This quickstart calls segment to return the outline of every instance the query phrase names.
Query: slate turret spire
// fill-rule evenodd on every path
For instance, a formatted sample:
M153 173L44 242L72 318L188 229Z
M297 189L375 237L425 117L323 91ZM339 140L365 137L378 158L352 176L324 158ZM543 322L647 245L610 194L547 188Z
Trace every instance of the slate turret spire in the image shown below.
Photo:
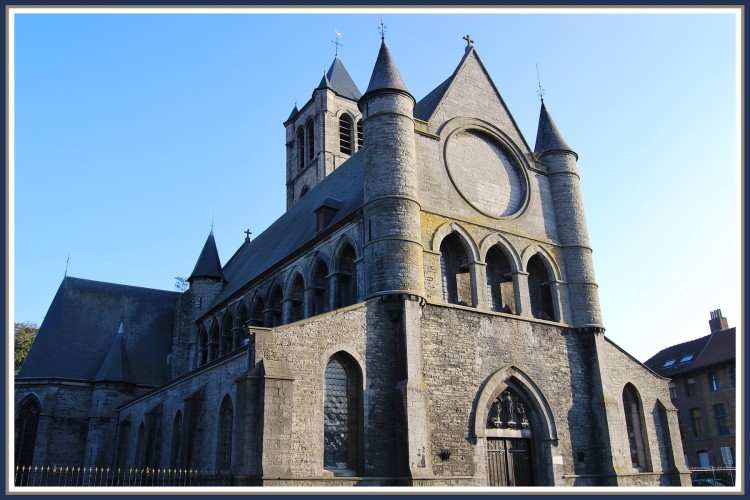
M402 79L399 71L388 48L383 38L381 45L367 90L366 94L373 92L385 90L397 90L402 92L409 93Z
M534 151L537 155L554 151L567 151L572 153L577 156L573 150L569 147L550 116L542 98L539 122Z
M223 280L224 277L214 237L213 230L211 230L193 271L187 281L191 281L197 278L205 278L219 280Z

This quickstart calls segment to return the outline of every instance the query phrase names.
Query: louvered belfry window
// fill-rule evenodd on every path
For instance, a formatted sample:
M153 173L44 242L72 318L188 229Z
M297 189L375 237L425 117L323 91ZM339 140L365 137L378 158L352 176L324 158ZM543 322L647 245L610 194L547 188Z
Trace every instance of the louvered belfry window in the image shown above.
M340 152L348 155L352 155L353 147L352 141L353 139L353 126L351 118L345 114L341 116L339 125L340 139Z

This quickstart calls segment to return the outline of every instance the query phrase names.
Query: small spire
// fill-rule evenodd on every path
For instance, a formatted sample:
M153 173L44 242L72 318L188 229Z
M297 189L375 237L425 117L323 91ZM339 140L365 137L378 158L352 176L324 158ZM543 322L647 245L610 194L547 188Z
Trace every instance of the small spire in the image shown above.
M341 37L342 36L340 32L337 31L339 30L334 29L336 36L336 40L330 42L333 43L336 45L336 49L335 56L338 57L338 52L339 46L343 46L344 45L339 42L339 37Z
M538 81L538 89L537 94L538 94L540 98L542 103L544 102L543 96L545 91L544 90L541 86L539 74L538 64L537 62L536 66Z
M381 41L384 41L387 26L384 25L382 15L381 17L381 21L380 25L378 29L381 35Z

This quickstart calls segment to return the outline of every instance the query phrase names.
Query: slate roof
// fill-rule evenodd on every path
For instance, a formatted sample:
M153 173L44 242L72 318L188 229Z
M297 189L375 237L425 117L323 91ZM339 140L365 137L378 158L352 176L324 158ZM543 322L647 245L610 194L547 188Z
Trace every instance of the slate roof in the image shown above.
M735 359L735 327L725 330L716 332L710 335L672 346L661 351L648 360L644 364L657 373L662 376L671 378L691 371ZM682 360L692 355L692 358L682 361Z
M357 101L361 98L361 93L337 55L325 76L327 80L328 87L341 96Z
M191 280L197 278L210 278L223 279L223 273L214 237L212 230L206 241L193 271L188 279Z
M408 91L402 79L399 71L387 46L383 40L380 48L369 84L366 93L384 89L400 90L408 93Z
M166 356L171 352L175 310L180 293L66 277L61 284L41 325L36 339L16 378L44 378L71 379L84 381L107 380L121 376L138 384L155 386L168 382L170 374ZM124 326L122 335L117 333L121 320Z
M572 151L563 138L549 114L543 101L542 101L535 147L533 153L539 153L560 150Z
M364 150L360 150L315 186L301 199L257 237L243 245L223 269L226 284L209 308L209 311L231 297L244 286L309 243L317 234L317 217L315 211L323 205L331 206L331 199L341 203L338 210L327 225L328 228L357 211L363 206L363 176Z
M429 93L416 104L414 111L414 117L424 121L428 121L441 101L458 73L459 69L463 66L464 62L475 49L471 47L466 50L464 55L451 75L437 87Z

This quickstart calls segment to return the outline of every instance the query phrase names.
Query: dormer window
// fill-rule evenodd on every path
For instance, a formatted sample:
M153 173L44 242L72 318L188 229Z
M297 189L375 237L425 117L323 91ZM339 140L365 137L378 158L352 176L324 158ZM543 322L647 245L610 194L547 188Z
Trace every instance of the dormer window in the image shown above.
M685 363L686 363L692 360L694 356L693 354L688 354L680 359L680 364Z
M320 231L328 226L328 225L343 204L338 200L326 197L321 204L315 211L316 215L316 230Z
M675 364L676 360L677 359L670 359L663 364L662 368L666 368L671 367Z

